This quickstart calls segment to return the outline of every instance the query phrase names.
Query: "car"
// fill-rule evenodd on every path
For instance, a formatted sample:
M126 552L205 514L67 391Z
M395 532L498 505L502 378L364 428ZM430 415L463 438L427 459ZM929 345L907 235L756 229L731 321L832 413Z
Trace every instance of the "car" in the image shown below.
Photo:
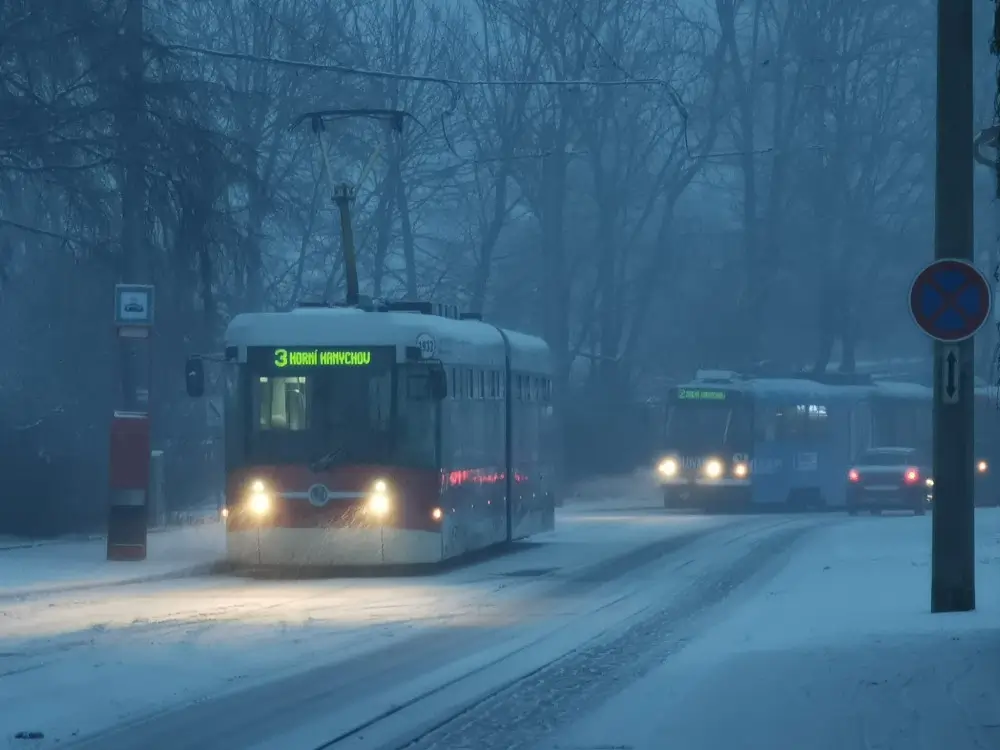
M134 313L139 313L144 312L144 307L140 304L135 302L131 302L126 304L124 308L125 312Z
M890 510L910 510L916 515L924 515L932 499L933 481L930 470L930 461L913 447L878 447L863 451L848 472L847 510L851 516L866 511L875 516Z

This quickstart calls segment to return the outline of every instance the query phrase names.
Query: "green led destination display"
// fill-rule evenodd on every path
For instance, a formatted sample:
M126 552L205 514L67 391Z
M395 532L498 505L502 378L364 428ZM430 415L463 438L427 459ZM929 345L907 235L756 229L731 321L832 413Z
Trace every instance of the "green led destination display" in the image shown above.
M361 367L370 365L372 361L372 352L368 350L348 349L278 348L273 350L273 364L276 368L295 367Z
M718 401L724 401L727 397L727 392L720 390L689 389L681 387L678 391L678 399L683 400Z

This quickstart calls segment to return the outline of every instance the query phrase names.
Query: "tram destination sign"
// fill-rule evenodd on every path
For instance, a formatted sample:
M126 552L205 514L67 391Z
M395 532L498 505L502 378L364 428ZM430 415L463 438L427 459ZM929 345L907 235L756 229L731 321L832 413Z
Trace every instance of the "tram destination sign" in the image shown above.
M727 392L723 390L683 388L679 388L677 392L678 400L718 401L723 401L727 399Z
M372 363L372 351L361 349L313 349L291 348L275 348L273 352L273 364L276 368L295 367L348 367L367 366Z
M277 373L289 370L303 371L316 370L374 368L381 371L391 366L395 359L395 347L310 347L296 346L294 347L249 347L247 354L248 363L253 371L264 373L270 372Z

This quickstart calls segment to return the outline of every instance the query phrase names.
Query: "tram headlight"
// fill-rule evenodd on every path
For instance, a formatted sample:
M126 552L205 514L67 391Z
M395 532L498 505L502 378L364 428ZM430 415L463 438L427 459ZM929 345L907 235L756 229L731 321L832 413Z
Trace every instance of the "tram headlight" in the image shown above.
M678 471L678 462L673 458L665 458L658 464L657 469L660 475L664 477L675 477Z
M933 488L934 486L934 482L933 478L927 478L925 481L925 486L929 488Z
M748 465L744 462L738 462L733 465L732 472L735 477L741 479L747 477L749 473L749 469Z
M378 479L373 483L371 492L369 494L366 507L369 512L378 517L383 517L387 515L391 508L391 504L388 492L388 483L382 479Z
M723 470L723 465L721 461L713 458L708 460L704 465L704 472L707 477L711 479L716 479L722 476Z
M389 512L390 504L388 496L384 494L374 493L368 498L368 509L375 515L380 517L384 516Z
M262 480L255 480L250 483L247 501L247 506L252 514L258 516L263 516L269 513L272 507L272 498L267 486Z
M987 472L989 467L987 461L983 460L977 461L977 472L982 474Z
M271 497L265 492L255 492L250 495L248 506L254 515L261 516L266 515L271 509Z

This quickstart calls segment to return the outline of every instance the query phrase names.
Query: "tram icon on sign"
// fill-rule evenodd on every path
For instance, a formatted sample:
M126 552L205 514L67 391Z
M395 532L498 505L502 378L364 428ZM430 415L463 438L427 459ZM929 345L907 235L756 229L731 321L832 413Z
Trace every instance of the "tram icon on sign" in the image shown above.
M153 324L154 304L154 288L150 285L141 285L119 284L115 288L115 324L120 327L149 327Z

